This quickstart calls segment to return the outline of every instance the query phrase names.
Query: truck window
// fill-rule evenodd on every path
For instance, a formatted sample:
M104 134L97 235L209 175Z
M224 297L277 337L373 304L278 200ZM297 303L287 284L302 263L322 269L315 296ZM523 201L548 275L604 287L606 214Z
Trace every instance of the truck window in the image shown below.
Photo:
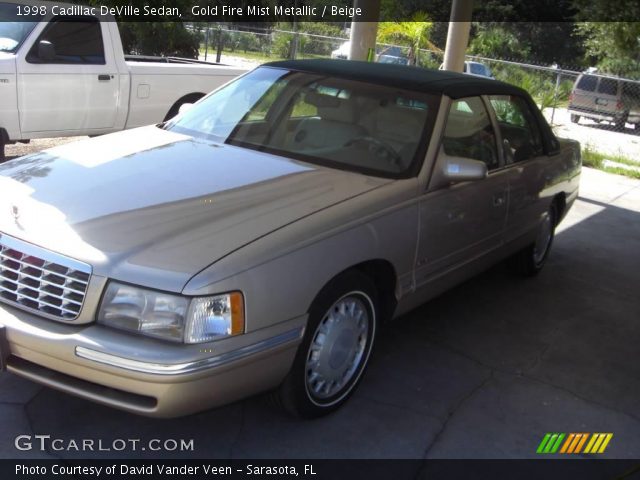
M506 163L515 163L539 156L544 151L540 129L527 103L523 98L516 96L491 96L490 101L497 118L502 136Z
M499 167L497 151L497 140L488 113L483 102L480 97L468 97L452 102L443 139L443 148L447 155L469 158L485 162L489 170Z
M77 64L105 64L105 56L100 23L96 17L76 17L54 18L47 26L33 46L27 56L27 62L32 63ZM39 56L39 43L43 40L50 42L55 52L54 59L44 59Z

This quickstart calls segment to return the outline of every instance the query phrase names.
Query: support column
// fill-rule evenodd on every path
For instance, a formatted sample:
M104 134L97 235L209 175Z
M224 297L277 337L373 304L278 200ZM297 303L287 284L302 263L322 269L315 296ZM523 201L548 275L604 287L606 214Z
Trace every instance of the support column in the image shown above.
M466 48L468 44L472 15L473 0L453 0L444 58L444 70L463 72L464 66Z
M351 25L350 44L350 49L349 60L367 60L371 48L375 50L378 22L362 22L352 21ZM359 7L378 18L380 10L380 0L354 0L354 7Z

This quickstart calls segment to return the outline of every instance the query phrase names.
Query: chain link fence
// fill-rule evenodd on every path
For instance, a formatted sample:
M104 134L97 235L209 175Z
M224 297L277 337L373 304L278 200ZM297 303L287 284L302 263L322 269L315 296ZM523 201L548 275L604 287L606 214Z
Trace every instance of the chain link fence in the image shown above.
M640 175L640 81L598 74L590 71L529 63L507 59L498 59L467 55L465 66L466 73L489 76L518 86L528 91L540 107L558 135L580 141L587 158L590 154L599 167L605 162L612 162L616 168L637 168ZM190 27L201 32L201 59L252 67L266 62L284 59L335 58L349 58L349 42L347 36L318 35L298 30L274 29L223 24L195 24ZM402 64L415 63L418 67L439 69L443 61L443 51L420 50L412 60L407 46L377 44L375 61Z

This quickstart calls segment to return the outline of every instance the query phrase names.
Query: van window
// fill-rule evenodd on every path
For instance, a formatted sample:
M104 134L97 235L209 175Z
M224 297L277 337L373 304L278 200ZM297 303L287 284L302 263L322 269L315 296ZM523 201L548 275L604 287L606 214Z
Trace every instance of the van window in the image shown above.
M605 78L601 78L598 87L598 93L609 95L616 95L617 93L618 81L613 79Z
M579 89L587 91L595 91L597 82L597 77L585 75L578 80L577 87Z

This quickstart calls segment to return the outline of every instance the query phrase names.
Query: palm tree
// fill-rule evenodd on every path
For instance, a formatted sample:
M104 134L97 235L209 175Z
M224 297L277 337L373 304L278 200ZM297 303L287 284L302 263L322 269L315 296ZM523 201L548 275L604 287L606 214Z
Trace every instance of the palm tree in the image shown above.
M433 24L426 13L422 12L416 12L409 21L395 22L382 22L379 24L377 41L381 43L392 43L409 47L409 63L415 65L417 61L418 54L420 49L426 47L433 50L440 50L429 41L429 37Z

